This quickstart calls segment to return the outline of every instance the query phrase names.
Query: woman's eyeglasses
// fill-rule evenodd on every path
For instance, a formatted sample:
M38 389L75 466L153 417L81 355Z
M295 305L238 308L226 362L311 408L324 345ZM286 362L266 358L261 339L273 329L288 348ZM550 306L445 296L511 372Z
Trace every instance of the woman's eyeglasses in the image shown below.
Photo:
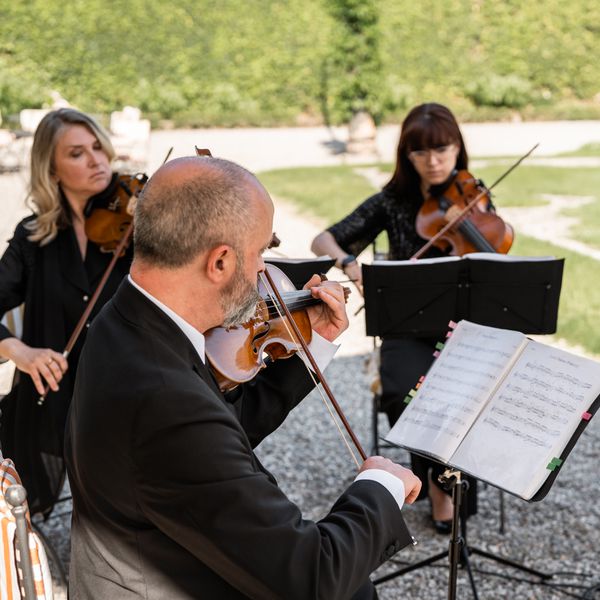
M438 146L438 147L422 150L415 150L410 152L408 156L411 161L418 162L425 162L429 160L431 155L432 156L438 159L444 159L450 152L454 148L455 144L447 144L449 145Z

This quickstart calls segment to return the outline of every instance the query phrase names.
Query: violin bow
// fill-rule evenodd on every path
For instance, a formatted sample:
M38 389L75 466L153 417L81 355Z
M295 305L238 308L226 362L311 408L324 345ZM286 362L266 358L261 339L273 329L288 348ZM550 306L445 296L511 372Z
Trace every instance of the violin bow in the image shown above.
M340 406L334 396L328 384L309 349L307 344L274 282L267 269L260 274L267 280L272 292L277 300L277 303L285 315L287 322L291 327L294 333L293 339L295 338L296 346L299 343L312 368L317 379L314 383L318 386L319 381L324 390L361 457L363 461L367 459L366 454ZM348 448L357 467L361 467L360 466L346 439L340 430L342 437ZM315 379L307 366L311 378ZM328 407L327 403L323 400Z
M274 304L278 311L282 310L285 315L284 323L292 328L293 333L290 337L295 341L297 348L300 344L304 353L311 365L317 378L317 382L308 368L309 373L318 389L318 384L320 382L331 403L359 453L363 461L367 459L366 454L343 412L309 349L307 344L281 295L267 269L261 274L267 281L271 290L268 295L275 296L277 301ZM211 152L207 149L201 149L195 146L197 156L212 156ZM354 461L359 468L360 466L346 439L340 430L343 439L347 446ZM271 243L271 247L275 247L279 245L280 241L274 234Z
M424 245L411 257L411 260L420 258L436 241L450 229L468 212L472 209L483 196L487 194L507 176L526 158L540 145L537 142L527 153L522 156L503 173L488 187L484 187L484 189L462 209Z

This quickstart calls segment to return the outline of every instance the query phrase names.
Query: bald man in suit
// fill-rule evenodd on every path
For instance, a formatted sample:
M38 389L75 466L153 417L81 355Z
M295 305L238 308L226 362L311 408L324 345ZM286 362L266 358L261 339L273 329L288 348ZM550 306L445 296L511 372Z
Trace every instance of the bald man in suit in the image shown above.
M68 426L66 454L74 503L70 584L70 599L243 599L369 599L377 596L368 574L410 541L401 512L402 503L414 501L421 483L410 471L381 457L369 457L326 517L317 522L305 520L252 451L314 387L300 357L275 362L252 381L224 397L205 364L204 333L215 326L238 326L254 315L257 299L257 274L264 269L262 254L272 237L273 205L266 191L253 175L231 162L211 158L189 157L168 162L150 179L136 207L134 260L130 275L92 325L80 362ZM334 282L319 282L315 276L307 286L321 302L309 312L317 354L323 355L333 340L347 327L343 288Z

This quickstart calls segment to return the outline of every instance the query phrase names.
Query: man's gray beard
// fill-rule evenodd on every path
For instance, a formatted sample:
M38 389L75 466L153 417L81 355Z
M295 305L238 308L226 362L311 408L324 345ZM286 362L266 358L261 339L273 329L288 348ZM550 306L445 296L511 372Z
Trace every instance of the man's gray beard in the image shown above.
M254 317L258 303L261 299L256 287L256 284L246 280L242 270L244 266L239 264L233 280L228 288L223 291L223 296L221 299L221 305L224 312L224 317L222 326L228 328L242 325Z

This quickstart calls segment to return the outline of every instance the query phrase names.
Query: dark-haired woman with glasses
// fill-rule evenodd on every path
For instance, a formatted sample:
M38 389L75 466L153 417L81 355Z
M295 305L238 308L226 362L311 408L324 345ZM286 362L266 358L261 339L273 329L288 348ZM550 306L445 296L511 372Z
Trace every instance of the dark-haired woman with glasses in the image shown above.
M426 242L417 233L415 225L417 214L432 186L442 185L451 178L455 170L468 169L468 158L461 132L454 116L446 107L436 103L428 103L412 108L402 124L394 174L380 192L368 198L346 217L318 235L313 241L312 250L318 255L327 254L336 260L336 265L361 288L362 284L361 268L357 258L384 230L387 234L389 243L388 259L393 260L404 260L414 255ZM382 408L387 414L391 425L397 420L405 406L403 401L408 392L427 371L433 360L433 351L437 339L423 338L395 338L384 338L381 348L381 360ZM441 533L450 533L453 507L450 497L436 480L445 467L433 461L412 455L412 469L423 482L421 497L429 496L432 506L432 516L435 529ZM476 494L473 481L468 495L467 512L473 515L476 511ZM433 246L425 256L432 257L444 254Z

